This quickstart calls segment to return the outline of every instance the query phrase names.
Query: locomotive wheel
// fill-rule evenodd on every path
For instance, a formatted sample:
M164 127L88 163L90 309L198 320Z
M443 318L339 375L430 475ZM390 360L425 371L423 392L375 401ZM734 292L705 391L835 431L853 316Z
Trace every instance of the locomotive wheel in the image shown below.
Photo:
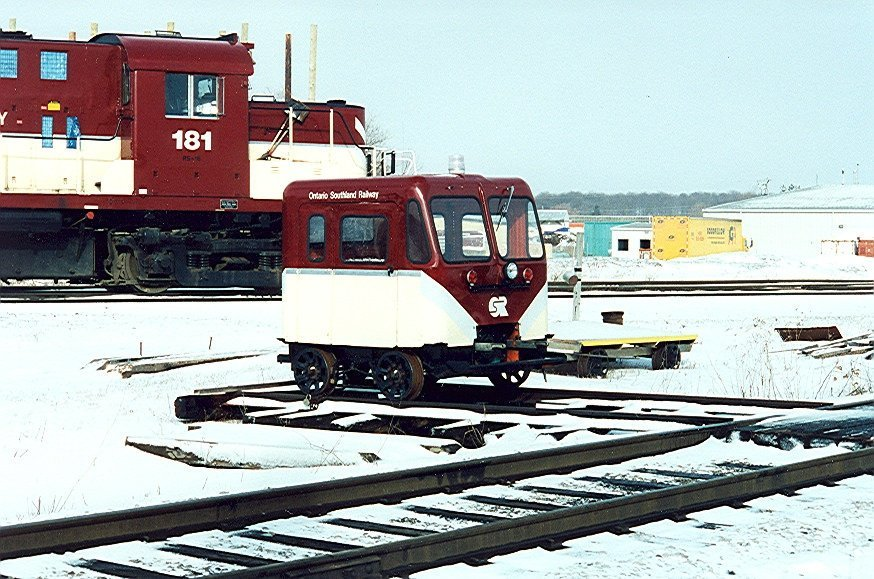
M126 285L134 288L137 292L145 294L155 294L162 293L170 287L170 283L154 282L141 282L138 277L139 271L139 266L138 261L132 252L122 252L117 255L113 268L118 272L118 278L126 282Z
M607 366L608 358L606 351L602 349L597 349L591 351L586 354L582 354L578 357L577 364L577 376L584 378L602 378L606 377L608 368Z
M421 393L424 383L424 370L420 359L414 355L396 351L385 352L378 360L374 372L374 380L376 385L387 398L392 401L411 400L417 398Z
M304 348L295 355L292 361L292 368L297 385L302 392L315 398L324 398L333 391L336 383L336 357L329 352L315 348Z
M515 393L518 388L526 381L530 374L530 370L524 369L505 372L499 372L489 375L488 378L501 395L509 395Z
M678 343L667 343L659 346L654 349L652 355L652 370L671 369L675 369L680 366L681 358L681 354Z

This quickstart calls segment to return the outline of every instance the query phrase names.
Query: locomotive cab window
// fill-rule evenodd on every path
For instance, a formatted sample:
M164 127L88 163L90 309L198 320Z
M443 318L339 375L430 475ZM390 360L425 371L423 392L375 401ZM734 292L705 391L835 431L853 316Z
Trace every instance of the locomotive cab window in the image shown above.
M479 202L475 198L459 197L442 197L432 199L430 205L434 225L436 230L441 253L446 261L452 263L475 261L487 261L491 256L491 251L486 234L486 227L483 212Z
M121 88L121 104L126 105L130 104L131 96L130 69L127 63L122 65Z
M41 51L40 56L40 80L67 80L67 53L55 51Z
M344 263L363 263L376 264L385 263L388 252L388 220L383 216L351 216L342 218L341 225L341 258Z
M18 49L4 49L0 49L0 78L17 78L18 74Z
M196 118L216 118L223 114L224 95L223 86L223 78L212 75L189 74L179 73L166 73L165 78L165 112L166 116Z
M507 196L489 198L489 210L495 232L496 239L500 256L505 259L540 259L544 253L540 230L538 226L535 209L531 199L524 197L513 197Z

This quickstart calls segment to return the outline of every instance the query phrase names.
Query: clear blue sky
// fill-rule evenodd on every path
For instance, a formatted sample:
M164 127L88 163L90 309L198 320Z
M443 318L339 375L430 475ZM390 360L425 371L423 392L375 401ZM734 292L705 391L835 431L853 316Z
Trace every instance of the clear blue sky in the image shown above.
M413 149L424 172L445 172L449 155L463 153L469 173L523 176L535 191L658 191L673 192L753 190L759 180L770 178L771 192L789 184L840 183L843 168L850 183L857 166L861 183L874 183L874 0L624 2L592 1L417 2L412 0L326 1L273 1L147 2L53 1L5 3L0 26L16 17L18 28L43 38L65 38L69 30L87 39L91 22L99 22L100 32L139 32L164 28L169 20L185 35L212 36L220 30L237 31L247 21L257 66L251 87L257 93L282 92L285 32L293 35L293 93L302 100L308 97L309 26L318 24L318 100L338 98L366 106L369 119L378 124L394 147Z

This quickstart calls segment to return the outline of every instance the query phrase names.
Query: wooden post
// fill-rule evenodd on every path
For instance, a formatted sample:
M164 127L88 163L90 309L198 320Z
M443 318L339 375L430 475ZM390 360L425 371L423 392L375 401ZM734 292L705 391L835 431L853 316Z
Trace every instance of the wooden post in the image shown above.
M317 24L311 24L310 33L310 56L309 79L309 101L315 101L316 97L316 74L317 52Z
M17 22L16 18L10 18L9 21L9 30L12 31L16 31L17 29Z
M72 41L75 41L77 35L75 31L70 31L68 34L68 39Z
M292 35L287 33L285 36L285 103L291 102L292 94Z
M175 30L175 22L173 21L168 21L166 26L166 30L169 32L174 32Z
M573 292L572 321L579 321L581 310L582 267L584 254L584 233L577 233L574 252L574 279L575 277Z
M247 22L243 22L241 26L241 42L245 43L249 41L249 25Z
M91 37L97 36L98 32L98 23L94 22L90 23Z

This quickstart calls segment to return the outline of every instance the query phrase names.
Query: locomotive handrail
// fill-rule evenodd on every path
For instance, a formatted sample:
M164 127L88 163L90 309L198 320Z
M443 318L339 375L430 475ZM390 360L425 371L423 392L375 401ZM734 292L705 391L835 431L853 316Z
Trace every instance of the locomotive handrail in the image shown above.
M24 133L0 133L3 138L38 139L49 139L53 141L58 140L68 140L72 137L65 135L56 135L44 136L40 134ZM104 137L96 136L89 137L80 135L74 138L78 141L85 141L108 142L120 137L119 131L122 121L132 121L133 117L119 117L113 135Z

